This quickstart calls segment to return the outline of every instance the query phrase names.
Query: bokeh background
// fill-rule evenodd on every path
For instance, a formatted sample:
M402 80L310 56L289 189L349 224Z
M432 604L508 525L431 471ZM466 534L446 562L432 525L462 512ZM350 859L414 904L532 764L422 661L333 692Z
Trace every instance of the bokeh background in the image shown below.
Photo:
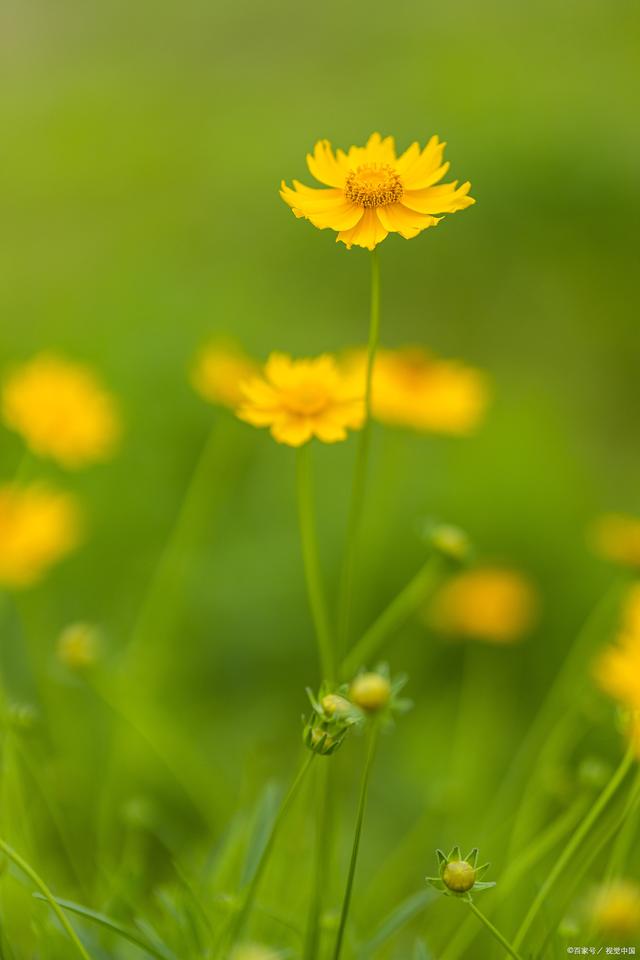
M171 856L201 866L239 815L253 809L267 780L286 782L296 767L305 686L319 680L296 533L293 453L201 401L186 376L195 351L212 331L231 333L258 357L276 348L304 356L364 342L368 310L369 256L294 218L276 192L281 178L309 180L303 157L318 137L346 147L377 131L394 134L400 147L436 133L447 140L453 176L472 181L477 204L409 243L393 236L381 247L383 343L419 343L487 370L493 398L485 424L470 439L392 435L376 428L357 616L362 628L423 561L420 525L431 515L466 528L482 558L514 564L537 583L543 601L537 631L518 647L473 649L471 701L460 696L466 648L441 644L419 622L410 625L387 652L395 670L408 670L414 709L385 743L374 780L360 875L372 885L354 909L363 928L422 883L436 845L483 842L490 801L578 629L615 576L587 547L584 530L603 509L638 510L638 316L636 240L640 199L636 110L638 5L624 0L543 0L535 5L494 2L354 4L154 2L89 4L5 0L0 13L1 210L0 346L3 369L46 347L94 364L120 399L127 433L114 462L61 481L79 491L90 512L90 535L84 548L35 589L10 598L3 616L0 654L12 700L36 706L41 722L27 742L40 793L23 770L12 830L60 892L95 901L103 887L97 860L147 898L170 871ZM354 444L316 449L323 560L334 588L343 540ZM63 674L53 656L59 629L79 618L100 624L107 643L99 689ZM211 454L178 563L159 560L212 427ZM335 760L346 820L336 856L335 902L355 797L350 772L363 752L356 741ZM276 869L273 902L310 857L311 832ZM20 458L19 440L5 431L0 436L2 479L10 479ZM109 703L110 676L126 663L126 718ZM618 741L612 731L597 750L615 759ZM304 884L294 886L292 912L302 912ZM266 924L261 936L277 943L282 931ZM143 614L150 587L162 601ZM444 905L448 923L455 923L457 904ZM64 860L61 830L75 867ZM506 850L484 850L498 864ZM61 823L51 828L49 799Z

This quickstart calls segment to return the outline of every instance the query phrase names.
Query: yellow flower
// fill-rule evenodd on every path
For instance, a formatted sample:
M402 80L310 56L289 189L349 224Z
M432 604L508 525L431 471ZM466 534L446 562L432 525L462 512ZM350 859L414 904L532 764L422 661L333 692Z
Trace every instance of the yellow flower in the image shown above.
M487 566L460 573L448 580L437 594L434 601L424 615L428 623L443 633L500 644L507 644L519 640L532 626L536 617L538 602L537 594L531 582L519 572L511 569Z
M380 350L375 361L372 385L372 414L378 421L394 426L406 426L419 431L461 435L470 433L481 422L488 400L488 388L485 376L478 370L456 361L438 359L419 347L405 347L398 350ZM365 351L357 351L345 357L344 365L345 373L352 376L363 392L367 360Z
M3 417L8 426L22 435L26 443L35 454L52 458L67 468L79 468L90 463L109 459L113 453L120 435L120 423L113 399L97 380L91 369L44 352L13 372L5 383L2 394Z
M91 666L96 662L99 654L100 640L98 630L91 624L80 622L69 625L63 630L58 639L57 648L57 656L60 662L72 670L79 671Z
M383 709L390 701L392 692L390 680L378 672L367 672L357 675L349 687L349 696L352 702L363 710L373 713Z
M598 934L605 937L622 938L631 936L640 930L640 885L634 881L621 879L602 886L595 890L588 905L588 916Z
M314 436L327 444L347 439L347 428L357 428L362 425L364 414L364 400L355 393L352 385L341 374L334 359L327 355L312 359L293 360L287 355L272 353L264 367L264 377L256 377L241 385L246 399L236 414L242 419L258 427L269 426L273 437L279 442L296 447L302 445Z
M235 410L244 399L240 386L241 382L258 374L259 364L246 354L239 345L230 340L216 339L208 343L198 355L191 371L191 383L198 393L208 402Z
M436 225L441 218L434 215L456 212L476 202L469 196L470 182L458 186L458 181L437 185L449 169L449 162L443 163L444 144L434 135L423 150L415 141L401 156L397 156L393 137L382 138L379 133L373 133L364 147L352 146L346 153L339 149L334 153L328 140L317 141L313 154L306 155L310 174L329 189L310 188L294 180L292 189L282 182L280 194L298 218L304 217L320 229L328 228L338 232L337 240L344 242L349 249L352 245L373 249L391 232L397 232L406 239L411 239L427 228Z
M640 519L629 515L611 513L602 516L596 520L591 529L591 540L594 550L606 559L625 566L640 567Z
M70 494L53 490L43 485L26 486L6 485L0 488L0 585L11 588L24 588L40 580L51 566L60 560L78 545L80 538L80 512L76 501Z
M246 943L237 947L233 952L231 960L277 960L278 954L267 947L258 944Z
M627 596L623 611L621 628L615 643L607 647L596 660L594 666L594 673L596 681L602 690L615 700L624 710L629 712L627 733L636 746L636 753L640 758L640 582L631 588Z

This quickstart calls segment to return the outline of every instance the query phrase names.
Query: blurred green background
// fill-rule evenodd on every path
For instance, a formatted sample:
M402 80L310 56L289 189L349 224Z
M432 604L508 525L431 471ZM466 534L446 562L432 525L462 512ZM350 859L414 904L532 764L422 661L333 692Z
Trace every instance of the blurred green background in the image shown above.
M0 651L12 699L37 706L42 722L28 748L77 859L75 880L46 814L47 801L26 780L14 841L30 850L56 889L86 900L101 886L96 859L126 866L127 881L149 892L167 869L166 848L186 862L204 860L238 810L251 809L268 777L286 781L295 769L305 686L319 680L297 542L292 451L205 405L190 389L186 370L209 332L228 331L259 357L276 348L304 356L365 341L368 307L369 255L334 243L334 234L295 220L277 194L281 178L310 181L303 158L317 138L328 137L336 147L363 142L372 130L395 134L399 149L436 133L446 140L454 178L471 179L477 205L409 243L393 235L382 245L382 339L389 347L415 341L488 370L494 397L485 425L469 440L376 433L357 616L364 626L423 561L418 528L427 515L448 519L468 529L481 557L512 563L535 579L544 600L537 634L517 649L475 649L474 722L462 732L474 748L455 754L451 732L458 723L464 648L443 646L414 623L389 650L394 670L408 670L415 708L385 744L374 781L360 876L369 878L395 854L393 865L355 910L363 926L423 883L436 845L482 842L487 806L573 637L612 579L611 571L587 551L584 528L602 509L638 510L638 316L636 239L640 199L636 113L638 4L621 0L570 0L566 2L352 3L110 2L102 4L5 0L0 14L1 218L0 347L3 368L47 347L94 363L122 402L127 438L115 462L58 482L79 490L90 510L91 534L86 546L37 588L12 599L5 612ZM72 620L100 623L107 637L106 675L120 663L212 423L216 432L201 504L177 566L163 572L175 613L152 617L127 672L127 721L118 721L87 685L63 675L52 656L58 632ZM355 444L316 449L323 559L334 588L342 545ZM350 771L362 751L353 743L336 759L346 812L345 844L355 806ZM1 433L2 479L10 479L21 455L17 438ZM141 804L156 840L134 843ZM428 822L402 854L403 837L427 813ZM113 767L113 728L123 740ZM292 868L304 873L304 849ZM497 862L504 850L483 850Z

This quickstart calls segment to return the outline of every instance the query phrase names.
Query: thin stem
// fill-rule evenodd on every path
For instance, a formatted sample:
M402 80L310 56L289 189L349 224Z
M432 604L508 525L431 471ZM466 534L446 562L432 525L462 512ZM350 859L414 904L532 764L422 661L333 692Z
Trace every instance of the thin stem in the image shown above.
M316 960L321 939L320 920L322 909L323 892L326 886L331 844L331 825L332 821L330 807L330 765L324 762L317 770L320 780L317 795L315 854L315 864L304 945L303 960Z
M638 827L636 813L640 804L640 765L639 765L623 812L622 821L623 825L612 847L605 873L604 882L609 883L622 872L626 860L636 832Z
M634 759L634 744L630 743L621 762L608 783L601 792L592 806L571 836L566 846L555 862L533 901L514 939L514 947L518 950L549 893L560 876L623 781Z
M365 810L370 773L377 740L378 726L377 722L373 720L369 738L368 749L362 776L358 809L351 856L341 913L340 922L333 956L333 960L339 960L341 953L350 906L358 857L360 841Z
M309 445L305 444L297 451L297 486L298 514L307 591L317 640L320 662L324 681L331 682L335 679L335 664L334 649L319 561L315 515L315 510Z
M359 437L353 482L347 539L342 577L338 628L339 650L344 651L348 644L353 597L353 588L363 510L370 445L372 388L374 364L379 342L380 318L380 270L377 249L373 249L371 259L371 285L370 318L365 387L365 417L363 427Z
M82 944L70 922L45 883L30 865L8 844L0 838L0 849L38 888L52 909L83 960L92 960Z
M315 754L310 751L289 789L274 820L270 833L253 874L242 897L241 908L231 928L231 947L235 944L242 934L251 912L258 890L263 875L274 847L279 830L294 799L305 777L314 758Z
M512 946L509 942L482 912L477 908L470 898L467 902L471 910L491 933L494 937L507 951L510 956L516 960L521 960L516 947Z
M404 624L415 611L419 609L440 582L447 569L447 562L438 555L430 558L364 633L343 661L340 672L342 676L349 678L362 666L370 663L388 638Z

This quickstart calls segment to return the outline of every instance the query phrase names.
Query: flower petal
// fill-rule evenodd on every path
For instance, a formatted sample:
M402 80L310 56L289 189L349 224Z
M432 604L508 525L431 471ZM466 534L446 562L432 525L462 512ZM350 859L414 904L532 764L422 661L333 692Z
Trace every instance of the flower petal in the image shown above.
M345 167L341 160L335 157L328 139L316 142L313 153L307 155L307 164L312 175L320 182L332 187L340 188L344 186L348 170Z
M296 416L291 414L284 414L275 421L272 426L271 431L272 436L279 442L295 447L301 446L311 438L312 434L312 423L308 418Z
M440 142L438 137L434 135L420 154L416 158L414 150L412 163L408 157L401 172L403 182L406 188L411 189L418 186L426 186L440 178L444 174L437 174L442 162L442 157L446 142Z
M422 190L405 190L402 199L402 204L417 212L424 214L449 213L464 209L476 202L468 194L471 185L468 181L457 187L458 181L453 181L452 183L429 187Z
M423 215L405 207L401 202L378 208L378 216L384 228L390 232L398 232L406 239L410 239L416 236L423 230L438 223L438 218Z
M368 208L364 213L360 221L351 229L342 231L338 234L337 241L344 242L348 249L353 245L373 250L375 246L386 238L388 232L382 225L374 208Z

